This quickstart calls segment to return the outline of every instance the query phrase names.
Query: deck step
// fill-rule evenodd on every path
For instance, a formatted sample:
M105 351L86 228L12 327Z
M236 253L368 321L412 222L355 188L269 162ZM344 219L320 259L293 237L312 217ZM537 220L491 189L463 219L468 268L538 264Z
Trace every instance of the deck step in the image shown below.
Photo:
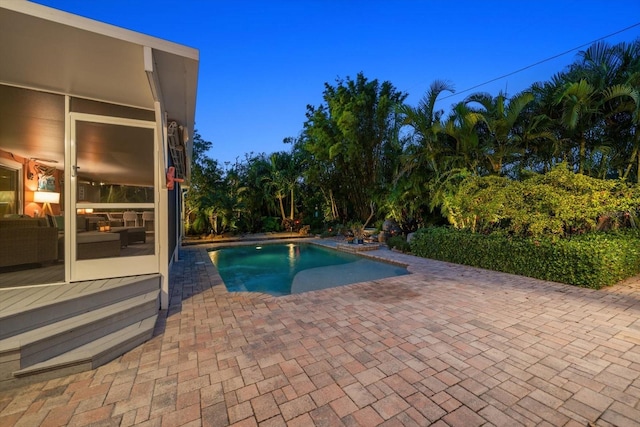
M148 340L152 337L158 314L156 314L103 337L53 358L14 372L16 378L30 377L31 380L38 381L93 369L114 359Z
M20 368L24 368L59 355L123 328L133 323L157 314L159 307L158 297L160 291L154 290L145 294L133 297L123 301L47 325L0 341L0 355L17 352L20 358Z
M82 291L74 292L69 291L69 295L65 297L55 297L53 301L48 301L43 297L26 308L18 302L15 309L4 309L0 315L0 340L14 336L33 329L85 313L156 290L160 290L160 275L156 274L122 278L118 284L99 286L99 281L92 282L96 289L91 288ZM66 291L63 286L68 287L72 285L61 285L60 292Z
M48 380L93 369L114 359L150 339L153 334L160 307L159 303L161 274L150 274L100 281L78 282L40 289L29 289L22 295L9 292L2 295L15 302L10 304L6 298L0 303L4 306L0 319L0 391L40 381Z

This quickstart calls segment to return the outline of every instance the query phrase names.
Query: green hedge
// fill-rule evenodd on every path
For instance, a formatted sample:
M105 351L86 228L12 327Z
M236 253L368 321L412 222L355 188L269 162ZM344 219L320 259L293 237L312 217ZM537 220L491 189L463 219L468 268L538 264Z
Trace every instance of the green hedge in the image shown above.
M418 230L411 242L411 249L414 255L542 279L597 289L614 284L624 279L640 273L640 233L636 230L630 230L602 233L591 233L567 239L552 240L541 238L513 238L503 234L494 233L486 235L442 227L432 227Z
M404 236L399 235L397 236L393 236L388 239L386 243L389 248L392 249L394 248L404 253L410 252L411 248L409 244Z

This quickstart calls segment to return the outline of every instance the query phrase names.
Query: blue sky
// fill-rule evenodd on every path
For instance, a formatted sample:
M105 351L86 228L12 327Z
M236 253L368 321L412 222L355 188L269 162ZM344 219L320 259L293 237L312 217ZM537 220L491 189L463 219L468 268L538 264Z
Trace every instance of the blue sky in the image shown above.
M631 26L640 22L640 0L630 0L442 1L394 0L227 0L35 0L41 4L196 48L201 52L195 126L203 138L214 143L209 155L222 164L244 158L245 154L288 150L290 146L281 142L285 137L297 137L303 128L307 104L320 106L325 82L335 84L336 78L354 77L361 71L368 79L389 80L398 90L408 93L407 104L416 105L434 79L448 80L460 91L528 66ZM501 89L512 95L534 82L548 79L575 59L576 51L511 76L441 101L439 107L445 110L471 93L481 91L496 95ZM606 39L610 44L640 38L640 25Z

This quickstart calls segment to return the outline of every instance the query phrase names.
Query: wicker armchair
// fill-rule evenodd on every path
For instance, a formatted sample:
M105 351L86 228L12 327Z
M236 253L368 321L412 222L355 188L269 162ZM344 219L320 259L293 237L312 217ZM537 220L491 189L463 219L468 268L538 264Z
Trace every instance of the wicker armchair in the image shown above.
M4 267L25 264L52 262L58 259L58 230L54 227L49 227L45 219L35 218L18 218L14 219L0 219L0 267Z

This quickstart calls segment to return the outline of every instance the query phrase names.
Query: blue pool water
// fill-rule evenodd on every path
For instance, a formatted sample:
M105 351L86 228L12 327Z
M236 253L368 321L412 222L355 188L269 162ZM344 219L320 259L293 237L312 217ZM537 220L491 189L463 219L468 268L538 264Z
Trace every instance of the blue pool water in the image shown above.
M261 292L277 296L314 290L354 283L408 274L407 268L368 259L355 255L341 252L309 244L271 244L259 246L241 246L210 251L210 257L217 268L229 292Z

